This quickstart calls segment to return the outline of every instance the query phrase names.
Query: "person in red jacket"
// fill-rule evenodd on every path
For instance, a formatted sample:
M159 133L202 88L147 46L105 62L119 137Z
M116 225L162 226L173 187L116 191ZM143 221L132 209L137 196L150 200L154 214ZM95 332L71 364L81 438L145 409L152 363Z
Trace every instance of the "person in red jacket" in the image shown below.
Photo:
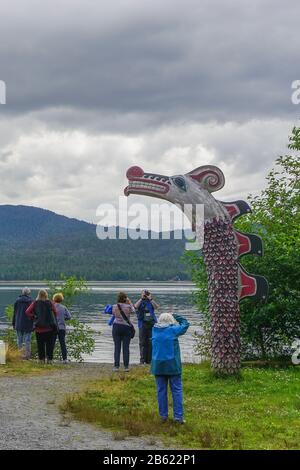
M38 294L37 299L26 310L26 315L34 321L34 330L36 334L39 361L44 364L46 359L48 364L51 364L53 360L53 355L58 327L57 326L57 311L54 303L49 300L47 290L41 289Z

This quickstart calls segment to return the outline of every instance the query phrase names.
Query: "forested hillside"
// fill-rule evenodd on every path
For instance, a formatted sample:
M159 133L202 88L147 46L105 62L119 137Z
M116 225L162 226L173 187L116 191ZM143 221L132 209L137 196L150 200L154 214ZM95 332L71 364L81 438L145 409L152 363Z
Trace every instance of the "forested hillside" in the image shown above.
M96 236L96 227L86 222L68 218L43 209L25 206L17 206L1 205L0 210L0 279L4 280L33 279L31 280L56 279L60 274L81 276L89 280L167 280L177 278L188 280L188 276L180 259L184 249L184 240L99 240Z

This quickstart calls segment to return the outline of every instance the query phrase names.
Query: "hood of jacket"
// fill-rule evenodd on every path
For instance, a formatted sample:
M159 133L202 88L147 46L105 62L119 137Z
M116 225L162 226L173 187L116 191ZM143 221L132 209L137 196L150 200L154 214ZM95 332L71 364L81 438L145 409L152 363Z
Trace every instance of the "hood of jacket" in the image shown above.
M156 323L154 326L154 328L165 329L163 328L168 328L176 325L168 323Z
M26 295L23 295L23 294L19 296L17 300L20 302L29 303L29 302L32 303L33 301L33 300L30 296Z

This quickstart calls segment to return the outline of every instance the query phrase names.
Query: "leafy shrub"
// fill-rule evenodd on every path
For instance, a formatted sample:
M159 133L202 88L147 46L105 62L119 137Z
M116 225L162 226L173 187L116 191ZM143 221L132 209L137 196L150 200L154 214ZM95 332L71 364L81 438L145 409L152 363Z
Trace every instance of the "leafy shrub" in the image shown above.
M241 339L243 356L249 358L266 358L290 355L292 342L300 336L300 280L299 276L300 266L300 165L299 156L294 154L280 157L276 160L276 164L267 177L267 187L257 196L249 196L249 201L252 208L252 213L242 217L235 223L235 227L242 232L257 233L262 237L264 245L264 257L258 257L253 255L243 257L241 263L248 272L265 276L268 280L270 288L267 302L254 302L250 299L243 300L240 305L241 315ZM199 354L209 356L210 351L210 321L208 305L207 278L203 257L198 252L190 251L185 255L192 272L192 278L198 287L194 300L202 314L200 319L202 332L198 335L196 349ZM289 148L294 151L300 151L300 128L294 128L289 139Z

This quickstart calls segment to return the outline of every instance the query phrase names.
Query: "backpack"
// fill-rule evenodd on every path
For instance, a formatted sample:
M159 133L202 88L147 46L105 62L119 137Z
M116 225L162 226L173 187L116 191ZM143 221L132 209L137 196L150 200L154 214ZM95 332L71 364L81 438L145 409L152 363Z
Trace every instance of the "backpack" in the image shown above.
M139 320L149 325L152 325L152 327L155 323L155 321L152 315L147 306L147 302L143 300L139 308L138 309L138 316L137 314L138 320Z
M50 301L48 300L44 301L40 300L36 300L34 309L35 323L35 327L44 328L50 328L54 330L57 330L58 326L57 325L57 320L55 315L52 309L52 305Z

